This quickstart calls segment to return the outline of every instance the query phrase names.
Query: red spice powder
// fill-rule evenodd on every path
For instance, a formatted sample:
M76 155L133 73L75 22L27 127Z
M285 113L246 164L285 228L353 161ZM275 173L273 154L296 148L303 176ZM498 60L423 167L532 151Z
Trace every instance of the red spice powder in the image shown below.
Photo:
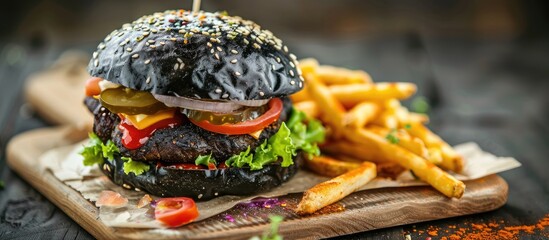
M549 223L549 214L547 214L535 224L531 225L505 226L501 226L504 222L504 221L485 223L470 223L470 228L458 228L454 225L447 226L454 231L449 236L442 236L440 240L458 240L463 239L467 240L502 239L517 240L526 234L537 234L549 237L548 233L545 231ZM439 228L430 225L427 230L427 234L432 237L439 235ZM422 229L417 231L422 235ZM416 228L412 230L416 233ZM448 233L447 229L445 232Z

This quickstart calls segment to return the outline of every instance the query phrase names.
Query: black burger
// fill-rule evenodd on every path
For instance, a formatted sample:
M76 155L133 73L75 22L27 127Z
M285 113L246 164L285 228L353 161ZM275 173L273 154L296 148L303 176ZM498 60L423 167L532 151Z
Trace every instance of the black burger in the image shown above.
M94 115L94 124L89 143L81 152L85 165L98 164L102 171L117 184L129 189L142 190L158 196L186 196L198 199L208 199L222 195L245 195L268 190L285 182L295 174L302 159L319 153L317 145L324 137L324 130L319 122L305 118L304 114L293 109L289 95L303 89L304 82L295 57L282 42L269 31L250 21L223 13L194 12L174 10L145 16L110 33L98 46L88 67L92 78L87 81L85 104Z

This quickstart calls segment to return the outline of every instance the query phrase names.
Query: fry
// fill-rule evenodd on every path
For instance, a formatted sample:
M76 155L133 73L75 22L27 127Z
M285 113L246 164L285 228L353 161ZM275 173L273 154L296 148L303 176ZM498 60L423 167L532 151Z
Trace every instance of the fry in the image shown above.
M330 86L329 89L333 96L341 102L345 106L353 106L359 102L377 100L386 100L394 98L397 99L405 99L416 93L416 85L411 83L378 83L374 84L357 84L335 85Z
M392 162L383 162L379 163L376 163L377 171L377 176L383 178L389 178L396 179L400 174L406 170L405 168L396 163Z
M427 115L418 113L409 112L406 108L401 106L395 110L395 115L398 120L399 123L399 127L403 128L412 123L421 123L425 124L429 122L429 118Z
M319 81L320 81L327 85L341 84L364 83L371 83L372 81L370 75L364 71L358 70L352 70L333 66L325 65L321 65L316 69L316 73L318 77Z
M394 129L398 127L399 126L399 122L396 116L390 112L388 111L384 111L376 118L373 121L374 124L391 129Z
M311 159L306 160L305 164L308 169L318 174L329 177L336 177L349 171L359 168L361 163L340 161L330 157L326 156L316 156Z
M387 140L373 133L363 129L353 130L346 129L345 136L352 141L370 146L369 151L378 151L385 158L394 160L404 167L413 171L415 175L432 186L440 192L449 197L453 197L460 198L463 194L465 187L464 183L456 179L430 162L408 151L397 145L389 143Z
M313 98L317 105L322 107L320 110L320 115L322 120L330 125L332 129L333 136L336 138L340 137L344 117L345 115L345 110L341 104L334 98L330 92L327 87L317 80L316 76L310 74L305 75L307 79L309 93Z
M303 101L307 101L311 99L311 98L306 88L307 88L307 85L305 85L304 89L294 94L290 95L291 100L295 103L301 102Z
M363 162L359 168L348 172L325 182L318 184L305 192L302 199L297 207L296 212L300 214L309 214L340 200L350 194L376 177L376 165L369 162Z
M383 157L381 152L377 151L371 151L368 146L366 146L363 144L356 144L358 143L344 141L344 139L340 140L342 141L332 142L327 143L320 146L322 152L329 153L333 155L342 155L350 157L362 161L368 161L376 163L380 162L393 161Z
M313 58L307 58L299 60L298 66L301 70L302 71L302 75L304 76L308 74L316 74L317 69L319 66L319 64L317 60Z
M354 107L348 112L345 114L344 121L344 125L356 128L360 128L366 125L366 124L374 119L379 110L379 106L371 102L361 102Z
M412 135L420 139L425 143L428 148L439 148L442 156L442 162L439 164L442 168L453 171L457 173L461 172L463 168L463 157L456 153L450 145L444 141L437 135L432 132L426 127L419 123L411 123L409 128L405 129Z
M317 118L319 114L319 110L317 104L313 101L304 101L296 103L292 106L296 109L303 112L307 115L308 118Z
M405 131L396 131L396 129L394 133L393 133L398 141L396 144L400 146L421 157L429 160L429 152L424 143L418 138L412 137ZM376 126L370 126L366 128L366 129L376 134L377 135L385 138L385 137L390 134L393 130Z

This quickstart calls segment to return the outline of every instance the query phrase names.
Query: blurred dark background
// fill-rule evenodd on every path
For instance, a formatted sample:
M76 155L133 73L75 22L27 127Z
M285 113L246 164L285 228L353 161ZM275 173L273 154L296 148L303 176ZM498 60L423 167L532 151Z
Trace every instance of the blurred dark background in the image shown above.
M365 70L370 73L375 81L405 81L418 83L420 89L417 95L424 97L430 104L431 127L452 144L470 141L478 142L485 150L503 156L513 156L523 163L523 167L501 174L510 184L509 203L501 209L493 212L431 223L442 226L468 221L506 218L510 224L530 223L549 211L549 175L545 173L549 167L549 123L549 2L528 0L442 1L281 0L227 1L203 0L202 9L209 11L227 10L230 14L253 20L276 34L299 58L316 57L321 63ZM81 50L90 54L104 37L114 29L145 14L176 8L191 9L192 1L152 0L30 0L8 1L2 0L0 10L0 110L1 178L7 185L0 195L0 238L18 238L52 236L56 238L89 238L90 236L5 166L5 145L12 136L23 131L39 127L49 126L26 105L22 93L24 82L29 75L50 65L66 50ZM397 238L412 227L406 226L351 236L355 238L374 237ZM426 224L416 226L426 228Z

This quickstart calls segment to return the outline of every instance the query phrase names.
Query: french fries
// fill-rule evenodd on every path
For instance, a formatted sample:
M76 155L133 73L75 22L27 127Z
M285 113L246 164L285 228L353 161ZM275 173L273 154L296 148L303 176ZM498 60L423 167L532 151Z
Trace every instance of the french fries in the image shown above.
M451 146L445 142L438 136L433 133L428 129L422 125L418 123L413 123L407 131L412 135L422 140L428 147L433 148L439 149L442 157L442 161L440 165L442 168L449 170L459 173L463 168L463 158L453 150Z
M306 82L305 90L292 97L295 107L305 113L309 118L318 117L327 129L327 142L319 146L322 152L331 156L319 156L307 161L306 166L313 171L325 176L335 177L308 190L296 209L300 213L311 213L338 200L351 193L376 176L395 178L405 170L411 170L420 180L424 181L446 196L452 198L459 198L464 194L465 184L443 170L447 170L459 173L463 168L463 159L449 145L423 125L430 121L427 115L411 112L405 107L399 101L408 98L416 92L416 85L409 83L374 83L366 72L330 66L320 65L315 59L305 59L300 61L299 66Z
M310 170L320 175L331 177L336 177L349 171L356 169L360 167L360 163L340 161L330 157L324 156L316 156L311 159L305 160L305 166Z
M376 165L369 162L364 162L357 168L325 182L318 184L305 192L302 199L297 207L296 212L300 214L310 214L324 207L340 200L375 178L377 174L376 171Z
M309 93L313 99L314 99L318 106L322 106L323 110L320 115L322 120L330 123L335 138L338 138L340 135L342 127L345 114L345 110L343 106L333 97L327 87L323 84L317 80L316 76L309 74L305 75L307 81Z
M401 165L413 171L415 175L432 186L439 191L450 198L454 197L459 198L463 195L465 188L464 183L456 179L452 176L425 159L418 156L402 148L395 144L391 144L385 139L375 134L364 129L360 129L356 130L347 130L344 135L354 142L363 143L368 143L369 146L375 146L371 149L382 153L383 157L397 162Z
M316 73L320 81L327 85L345 84L362 83L371 83L372 81L370 75L363 71L357 70L351 70L343 68L331 66L323 65L316 68Z
M416 85L409 83L377 83L373 84L357 84L335 85L328 87L331 94L345 106L353 106L359 102L376 100L399 99L405 99L416 93Z
M300 111L304 112L307 116L309 118L317 118L319 114L319 110L317 104L313 101L301 101L303 102L298 102L293 105L293 107Z
M361 102L354 107L348 112L345 114L344 121L344 126L349 126L355 128L360 128L365 126L369 122L373 120L377 114L379 110L379 106L371 102Z

